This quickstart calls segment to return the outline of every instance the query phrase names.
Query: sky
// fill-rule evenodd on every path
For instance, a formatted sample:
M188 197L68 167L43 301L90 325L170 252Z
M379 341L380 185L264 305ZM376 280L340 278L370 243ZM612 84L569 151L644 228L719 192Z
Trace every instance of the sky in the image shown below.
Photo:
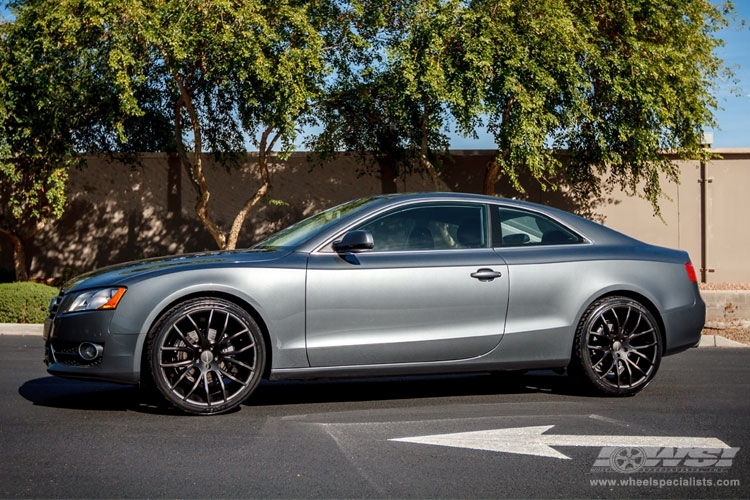
M739 147L750 148L750 0L735 0L734 4L739 18L745 20L749 24L741 28L736 21L735 26L724 30L719 34L719 38L724 39L725 45L717 51L717 55L734 71L737 82L717 82L717 95L720 108L715 114L720 129L714 129L714 148L734 148ZM731 94L733 87L738 95Z
M717 54L734 72L734 79L730 81L715 81L719 109L714 112L718 127L707 131L713 133L712 148L750 148L750 0L734 0L737 17L732 26L721 31L717 36L725 41L725 46L717 50ZM451 149L494 149L494 144L486 133L482 133L478 139L469 139L457 136L451 139ZM8 14L3 7L0 7L0 17L7 18ZM747 25L741 26L739 20L747 20ZM0 0L3 6L4 1Z

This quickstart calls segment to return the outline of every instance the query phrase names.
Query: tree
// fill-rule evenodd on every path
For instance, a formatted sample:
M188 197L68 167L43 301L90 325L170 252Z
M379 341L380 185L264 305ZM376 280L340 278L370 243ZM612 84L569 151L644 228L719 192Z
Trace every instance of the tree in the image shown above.
M366 43L349 52L349 58L343 59L325 97L316 107L317 117L323 131L308 141L308 147L326 158L340 150L356 152L365 165L376 164L380 175L382 192L396 192L395 180L401 172L419 170L429 174L437 191L439 187L437 169L441 155L447 154L450 93L448 78L452 55L445 43L460 2L436 0L413 0L401 2L365 1L361 19L365 25L357 31Z
M723 43L713 35L726 24L733 11L731 1L721 6L705 0L605 2L600 0L584 5L570 3L574 14L593 49L581 61L588 79L586 114L580 114L575 126L568 126L565 142L569 156L565 166L565 175L581 187L578 192L584 196L595 196L612 184L618 184L630 194L638 194L650 202L658 215L661 190L659 174L664 173L670 181L677 182L676 166L664 153L671 153L682 159L707 159L707 154L703 147L703 130L717 126L712 115L718 104L712 92L715 82L731 74L713 51Z
M101 86L98 76L104 70L101 52L84 51L63 33L80 33L81 26L77 20L44 16L42 12L47 6L39 2L39 10L15 9L16 21L0 24L0 175L0 232L12 243L14 268L17 281L27 281L26 244L51 220L60 217L63 212L68 169L81 164L78 148L96 148L95 144L109 141L99 126L112 115L111 89ZM83 122L90 128L88 133L79 135ZM97 100L90 100L90 95L97 95ZM50 31L56 32L58 36L49 36Z
M196 192L196 214L221 249L235 248L242 224L250 211L268 195L270 184L269 166L276 146L286 151L291 148L296 132L296 126L318 93L325 71L323 38L320 33L320 13L326 11L326 4L285 0L236 2L222 1L161 1L146 2L134 1L103 5L92 1L103 13L102 25L111 37L118 39L118 51L110 61L121 85L121 100L136 105L133 90L140 82L149 81L149 86L164 89L162 104L173 116L175 145ZM220 153L222 161L229 167L249 140L259 149L257 168L262 182L250 194L228 229L223 228L211 218L209 209L210 192L203 163L205 151Z
M304 2L293 0L216 1L152 0L52 2L44 0L16 1L17 26L41 25L44 30L25 32L27 43L75 48L83 55L99 55L99 60L77 59L49 51L44 54L63 76L74 82L77 72L87 71L85 92L98 86L107 90L103 101L110 104L116 119L98 122L85 113L70 129L79 134L62 141L66 148L75 148L75 138L97 138L99 147L109 146L109 151L130 151L150 138L157 139L146 147L176 150L196 191L196 214L221 249L234 248L246 215L269 194L270 182L269 165L278 147L283 152L291 150L298 124L316 96L326 73L324 37L322 33L337 21L337 2ZM208 151L216 155L227 169L239 165L249 142L259 149L257 168L262 182L251 192L229 228L224 228L212 219L209 208L210 192L203 160ZM103 104L98 94L81 92L83 102L89 106ZM67 103L70 90L64 86L55 88ZM164 124L171 123L171 140L165 140ZM61 108L52 109L51 118L60 118ZM32 137L40 137L44 134L35 130Z
M616 183L650 201L658 213L661 173L674 180L674 165L663 152L682 158L700 158L702 129L713 124L712 82L726 70L712 51L721 43L714 36L731 11L731 2L718 7L707 0L357 0L252 0L236 2L225 0L13 0L15 21L0 26L3 50L0 54L0 232L13 240L17 254L45 221L62 213L66 170L81 161L76 152L160 150L177 151L196 191L196 213L220 248L234 248L246 215L269 194L273 151L290 152L298 128L318 120L324 131L312 141L320 151L356 150L377 160L385 183L401 168L419 168L434 175L452 120L467 135L484 123L495 139L498 154L485 173L484 192L494 194L498 177L505 174L520 190L519 175L528 172L544 186L555 187L559 175L572 185L574 195L585 201ZM207 152L215 153L229 169L249 141L258 148L260 185L252 190L228 229L213 221L209 208L210 192L202 162ZM19 279L25 256L14 256Z
M477 90L472 98L484 107L488 128L495 138L499 154L487 168L483 192L493 195L499 174L504 174L520 188L518 174L526 171L549 187L553 176L559 174L574 186L574 192L581 200L600 195L602 189L615 183L651 202L657 214L660 194L659 174L664 172L669 180L676 180L674 164L663 155L667 151L681 158L700 158L704 154L700 144L703 129L714 125L712 111L717 105L711 94L712 82L725 70L713 51L721 42L712 35L724 25L732 4L719 7L705 0L654 1L636 0L529 0L480 0L470 3L460 45L466 66L463 70Z
M533 0L526 2L503 0L474 2L462 17L463 30L459 42L463 52L465 81L472 92L467 92L467 98L480 101L474 107L485 113L488 129L494 138L498 149L497 157L487 165L483 188L485 194L494 195L496 182L501 172L521 191L519 173L526 172L541 180L556 170L558 161L548 143L569 123L573 122L575 113L581 108L583 95L579 84L586 79L577 59L578 54L586 50L586 42L575 25L575 20L565 0ZM459 123L463 124L474 116L459 116Z

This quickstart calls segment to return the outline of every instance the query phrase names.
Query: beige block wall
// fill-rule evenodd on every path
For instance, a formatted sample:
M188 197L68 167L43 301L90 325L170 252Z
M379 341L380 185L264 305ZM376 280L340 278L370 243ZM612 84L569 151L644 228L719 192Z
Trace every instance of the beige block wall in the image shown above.
M110 264L145 257L214 249L216 245L194 214L195 191L178 162L170 163L164 154L145 154L140 166L133 168L91 156L88 169L71 171L68 207L62 219L50 225L34 240L29 249L32 276L39 279L62 278ZM380 193L380 182L376 175L363 175L355 156L343 155L334 163L312 168L303 152L272 166L272 186L269 198L280 201L282 205L266 203L253 210L243 226L238 247L249 246L275 231L322 209L353 198ZM707 163L708 177L714 179L707 187L707 267L715 271L706 274L708 282L750 282L750 262L747 258L750 248L750 198L746 193L750 187L750 150L721 150L725 158ZM607 225L649 243L688 250L697 271L701 262L700 173L697 162L680 163L680 185L665 183L664 190L669 197L660 204L664 221L654 216L650 204L643 199L629 197L616 190L596 207L597 216ZM253 156L249 155L247 164L230 174L218 165L206 165L211 195L208 212L226 229L243 204L260 185L253 167ZM492 151L454 151L454 160L444 166L440 190L480 192L485 165L492 157ZM542 191L535 181L526 181L526 199L570 210L575 208L563 191ZM401 177L397 183L398 191L431 191L435 188L427 176L415 174ZM0 267L12 268L9 250L2 247ZM499 182L498 193L507 196L517 195L507 183Z
M611 202L599 209L605 216L604 224L653 244L683 249L689 252L696 270L700 273L702 260L705 262L705 282L710 283L750 283L750 176L750 149L717 149L712 151L722 158L706 162L706 198L705 209L706 253L703 259L701 252L701 179L699 162L680 162L680 185L664 183L664 190L670 199L666 199L660 204L664 221L652 215L651 207L643 199L627 197L621 193L613 195Z
M129 260L172 254L216 249L217 245L195 215L196 192L178 163L170 163L164 154L144 154L137 168L110 162L100 157L90 157L87 169L70 171L68 206L62 218L49 225L35 239L29 251L31 276L37 279L64 279L85 271ZM242 227L237 248L247 247L282 228L326 208L350 199L380 193L380 182L375 176L362 176L353 157L344 155L334 165L314 168L307 163L305 154L298 154L286 162L279 162L271 167L272 186L269 197L278 203L263 203L251 212ZM235 216L261 184L251 155L247 164L231 172L207 160L204 168L211 195L208 207L210 217L225 230L230 227ZM400 179L399 190L423 191L433 190L431 181L419 175L411 175Z
M746 154L725 155L723 161L712 161L707 164L707 175L710 182L706 184L707 198L707 242L708 282L750 281L750 274L747 270L750 266L750 151Z
M618 190L609 197L608 203L601 205L598 210L604 217L603 223L607 226L635 237L645 242L660 246L682 249L688 251L697 271L700 264L701 236L699 167L697 162L681 162L679 166L681 184L669 183L664 177L661 181L665 196L660 204L661 216L655 215L651 204L642 198L631 197Z

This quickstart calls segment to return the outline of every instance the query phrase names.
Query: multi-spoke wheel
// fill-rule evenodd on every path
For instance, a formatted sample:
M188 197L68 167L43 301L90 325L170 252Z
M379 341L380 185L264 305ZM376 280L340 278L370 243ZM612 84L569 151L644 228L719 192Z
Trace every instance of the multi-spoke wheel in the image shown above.
M152 378L159 391L172 405L186 412L200 414L211 414L225 412L240 405L254 390L262 377L265 361L265 347L260 329L248 313L233 303L219 298L205 298L186 301L167 312L156 324L149 334L147 348L149 365Z
M636 301L626 297L609 297L596 302L588 309L577 330L572 370L583 374L596 390L609 395L632 395L644 388L652 380L658 369L662 354L662 339L658 323L650 312L642 305Z

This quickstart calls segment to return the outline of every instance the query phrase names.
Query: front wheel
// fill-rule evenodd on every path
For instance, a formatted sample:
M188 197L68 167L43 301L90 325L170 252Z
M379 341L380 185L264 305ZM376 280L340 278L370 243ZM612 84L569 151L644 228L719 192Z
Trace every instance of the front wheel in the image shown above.
M159 392L170 404L183 411L196 414L213 414L225 412L237 407L255 390L263 374L265 362L265 346L259 326L247 312L232 302L217 298L200 298L186 301L169 310L154 326L148 336L147 345L148 364L151 376Z
M635 394L648 385L655 375L660 364L662 353L662 338L659 326L653 315L641 303L626 297L608 297L595 302L587 311L577 329L571 371L580 373L598 392L608 395L626 396Z

